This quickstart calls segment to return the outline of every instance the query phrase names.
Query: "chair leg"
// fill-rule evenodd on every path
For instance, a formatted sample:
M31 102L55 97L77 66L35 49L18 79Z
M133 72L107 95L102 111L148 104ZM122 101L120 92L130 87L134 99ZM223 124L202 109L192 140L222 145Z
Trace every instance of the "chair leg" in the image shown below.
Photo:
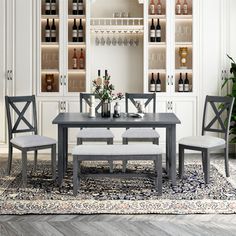
M82 145L83 143L82 139L81 138L77 138L77 145Z
M7 171L7 175L10 175L12 163L13 148L11 144L12 143L9 143L8 152L8 162Z
M228 144L227 146L224 150L225 160L225 169L226 177L229 177L230 176L229 171L229 162L228 157L229 153L228 148Z
M80 186L79 187L80 183L80 180L78 174L78 169L80 161L78 161L78 156L73 156L73 195L76 196Z
M113 161L111 160L107 161L109 162L110 172L111 173L113 173ZM113 143L113 138L109 138L107 141L108 146L109 145L112 145Z
M22 183L24 184L22 184L24 188L27 186L27 153L26 151L22 151Z
M182 145L179 145L179 176L182 180L184 173L184 149Z
M157 155L156 161L154 162L158 163L156 165L157 176L156 183L157 181L156 186L158 193L158 195L162 195L162 155Z
M210 154L208 150L204 150L203 153L204 157L202 158L204 158L205 172L204 174L205 184L209 184L210 167Z
M204 176L205 176L206 170L206 164L204 152L202 150L202 163Z
M125 173L126 171L127 164L127 160L123 160L122 163L122 172ZM122 141L123 145L128 145L128 139L127 138L123 138Z
M53 145L51 151L51 161L52 175L52 179L55 180L56 178L56 145Z
M34 173L36 171L37 167L37 160L38 152L36 149L34 152Z

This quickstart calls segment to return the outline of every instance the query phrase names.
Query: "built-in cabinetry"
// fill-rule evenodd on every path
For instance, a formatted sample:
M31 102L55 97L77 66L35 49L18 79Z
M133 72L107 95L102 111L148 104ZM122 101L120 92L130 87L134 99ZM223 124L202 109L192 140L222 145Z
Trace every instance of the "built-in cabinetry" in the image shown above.
M25 0L4 0L0 2L0 42L0 115L0 146L5 146L6 142L7 130L5 110L5 95L11 96L14 95L25 95L32 94L33 90L32 70L33 66L33 59L32 44L33 46L32 21L33 17L32 12L32 2Z

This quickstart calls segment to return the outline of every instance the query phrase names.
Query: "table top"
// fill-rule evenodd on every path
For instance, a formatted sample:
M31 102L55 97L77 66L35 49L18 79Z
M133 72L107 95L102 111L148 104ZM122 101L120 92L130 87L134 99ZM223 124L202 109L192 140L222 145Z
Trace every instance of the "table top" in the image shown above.
M175 125L181 123L177 116L173 113L145 113L142 118L135 118L128 115L124 113L121 114L121 117L117 118L110 117L108 118L103 118L100 114L96 114L96 118L90 118L88 113L59 113L52 123L68 127L125 127L164 127L168 125Z

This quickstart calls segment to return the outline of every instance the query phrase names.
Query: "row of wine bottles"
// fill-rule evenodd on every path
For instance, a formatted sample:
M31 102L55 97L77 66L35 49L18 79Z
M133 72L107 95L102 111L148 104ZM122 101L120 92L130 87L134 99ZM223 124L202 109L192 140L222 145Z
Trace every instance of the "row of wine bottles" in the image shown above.
M152 19L152 22L150 28L150 42L161 42L161 28L160 21L158 18L157 23L156 27L154 24L154 19Z
M153 72L152 74L149 87L149 91L152 92L161 92L161 86L160 73L157 73L157 77L156 80Z
M181 4L180 0L177 0L176 7L176 15L182 15L180 14L188 15L189 13L188 5L187 0L184 0L183 4Z
M45 0L45 14L48 15L56 15L57 13L56 0Z
M162 5L161 0L158 0L157 4L153 1L155 0L151 0L150 2L149 9L149 13L152 15L157 15L155 14L160 15L164 14L163 13L163 9Z
M182 74L181 72L180 75L178 83L178 92L190 92L190 88L189 84L188 73L186 73L185 78L186 79L183 79Z
M154 74L155 73L152 73L150 82L149 87L149 91L152 92L161 92L161 84L160 73L157 73L157 75L156 80ZM188 77L188 73L185 74L185 78L184 80L181 72L180 75L178 83L178 92L190 92L190 83Z
M49 20L50 19L47 19L47 23L45 27L45 41L48 42L56 42L56 30L55 19L52 20L52 23L50 27Z
M76 19L74 19L74 23L72 29L72 41L75 42L84 42L84 32L82 23L82 19L80 19L80 22L78 28L77 25Z
M84 13L84 7L83 0L73 0L72 11L73 15L83 15Z
M82 48L81 48L80 52L80 56L78 58L77 55L77 51L75 47L74 49L74 53L72 59L72 68L75 69L85 69L85 61L84 52Z

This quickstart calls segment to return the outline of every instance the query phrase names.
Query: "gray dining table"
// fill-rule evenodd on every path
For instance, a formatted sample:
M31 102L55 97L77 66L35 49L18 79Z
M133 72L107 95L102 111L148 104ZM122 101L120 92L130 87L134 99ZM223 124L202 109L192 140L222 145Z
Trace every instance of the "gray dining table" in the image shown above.
M95 118L89 118L88 113L72 113L68 112L66 113L59 113L52 123L58 125L58 184L61 185L67 168L68 148L68 129L71 128L113 128L166 128L166 168L167 174L172 185L175 186L176 184L176 125L181 123L177 116L173 113L147 113L141 118L135 118L128 115L124 113L118 118L104 118L98 113Z

